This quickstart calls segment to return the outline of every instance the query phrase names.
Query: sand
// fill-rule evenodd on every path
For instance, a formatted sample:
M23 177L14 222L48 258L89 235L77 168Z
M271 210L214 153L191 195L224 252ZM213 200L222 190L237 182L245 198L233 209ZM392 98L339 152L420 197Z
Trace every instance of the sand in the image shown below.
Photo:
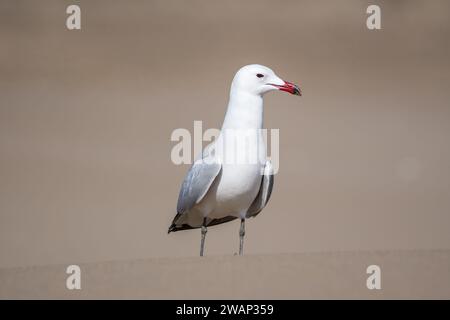
M61 265L6 269L0 270L0 298L67 299L450 299L450 251L446 250L431 251L334 252L319 253L234 256L222 256L187 258L173 258L121 261L85 264L81 265L81 290L67 290L66 285L66 265ZM369 265L379 265L381 272L381 289L368 290L366 283L369 276L366 272Z

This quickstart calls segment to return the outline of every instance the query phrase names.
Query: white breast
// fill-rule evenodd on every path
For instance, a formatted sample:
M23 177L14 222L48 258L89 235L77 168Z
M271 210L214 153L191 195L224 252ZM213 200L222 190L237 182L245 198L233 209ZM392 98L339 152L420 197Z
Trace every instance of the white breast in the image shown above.
M224 143L222 151L219 150L217 154L222 164L222 173L213 191L207 195L209 199L204 199L212 206L212 210L208 216L212 218L220 218L231 215L238 217L243 216L255 198L259 190L262 177L261 173L265 163L265 146L262 138L261 131L252 129L254 130L232 130L228 132L223 132L222 138L218 139L218 143Z
M198 206L203 215L216 219L230 216L243 217L258 193L262 177L262 172L266 159L265 145L261 131L263 119L263 101L262 96L234 90L232 89L229 104L220 135L215 143L215 155L222 164L222 172Z

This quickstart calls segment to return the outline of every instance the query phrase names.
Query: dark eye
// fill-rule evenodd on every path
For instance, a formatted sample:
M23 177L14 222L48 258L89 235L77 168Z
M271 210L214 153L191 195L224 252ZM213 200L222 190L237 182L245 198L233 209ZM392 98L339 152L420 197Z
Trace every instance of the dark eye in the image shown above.
M260 78L264 77L264 75L259 73L256 75L259 79Z

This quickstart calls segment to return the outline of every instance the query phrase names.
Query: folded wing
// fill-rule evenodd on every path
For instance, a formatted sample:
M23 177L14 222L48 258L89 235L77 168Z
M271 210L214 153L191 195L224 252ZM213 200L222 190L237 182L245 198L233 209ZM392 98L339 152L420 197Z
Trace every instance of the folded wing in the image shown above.
M216 179L220 174L223 166L210 154L206 148L205 151L200 159L196 160L188 172L182 184L179 194L177 205L177 214L169 228L169 232L192 228L191 226L185 225L177 225L177 221L184 215L188 214L193 207L203 199Z
M247 218L257 216L267 204L270 198L272 191L274 182L273 167L270 160L267 160L264 168L264 172L261 183L259 191L255 199L249 208L246 215Z

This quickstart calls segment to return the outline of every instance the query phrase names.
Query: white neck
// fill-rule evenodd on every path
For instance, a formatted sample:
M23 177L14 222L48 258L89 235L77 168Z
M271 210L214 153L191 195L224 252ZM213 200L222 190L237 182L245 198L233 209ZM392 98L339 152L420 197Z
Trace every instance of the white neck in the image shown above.
M259 95L254 94L239 90L236 88L232 88L227 110L223 124L222 129L261 129L263 125L263 97Z

